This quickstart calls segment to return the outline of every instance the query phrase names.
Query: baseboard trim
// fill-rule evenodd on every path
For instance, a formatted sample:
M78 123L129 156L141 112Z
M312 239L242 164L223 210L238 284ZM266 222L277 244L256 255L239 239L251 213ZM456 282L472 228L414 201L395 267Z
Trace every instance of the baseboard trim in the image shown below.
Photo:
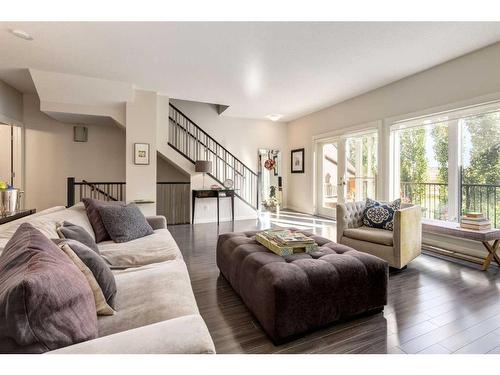
M316 215L312 212L308 212L308 211L292 205L287 205L287 207L280 210L292 210L297 212L306 214L311 215Z
M194 224L217 223L217 219L215 218L211 219L205 218L201 219L197 219L195 218ZM257 213L256 215L238 216L237 215L234 219L235 221L246 220L255 220L258 218ZM231 218L220 218L219 223L225 222L231 222Z

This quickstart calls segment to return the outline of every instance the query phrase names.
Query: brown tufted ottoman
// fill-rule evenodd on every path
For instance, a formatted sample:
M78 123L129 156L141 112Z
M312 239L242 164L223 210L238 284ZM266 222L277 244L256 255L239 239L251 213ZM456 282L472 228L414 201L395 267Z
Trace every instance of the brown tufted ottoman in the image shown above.
M256 231L221 234L218 239L217 250L217 264L221 273L240 296L245 304L258 320L269 337L277 344L286 340L341 319L352 317L363 313L381 311L386 303L387 293L388 264L379 258L330 241L307 232L303 233L314 238L320 247L318 252L308 254L300 253L285 257L281 257L271 252L254 240Z

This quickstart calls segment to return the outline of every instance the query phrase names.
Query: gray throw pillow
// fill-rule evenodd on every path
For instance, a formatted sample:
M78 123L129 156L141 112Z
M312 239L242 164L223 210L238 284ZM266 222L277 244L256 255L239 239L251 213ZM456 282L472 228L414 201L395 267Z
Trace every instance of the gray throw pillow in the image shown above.
M126 202L118 201L103 201L91 198L82 198L87 214L90 223L94 231L96 244L97 243L111 239L105 227L100 215L99 210L100 207L113 205L124 206Z
M109 266L101 256L86 245L75 240L67 239L55 239L54 242L61 248L62 245L66 243L71 249L92 273L100 288L107 304L114 309L115 307L115 299L117 290L115 278Z
M22 223L11 238L0 256L0 353L41 353L96 338L98 334L97 317L93 294L83 274L57 246L29 223Z
M99 250L97 245L93 237L82 227L71 223L65 220L62 224L57 227L57 232L60 238L64 239L68 239L75 240L85 245L94 251L99 255Z
M125 206L103 206L99 207L99 212L105 227L110 236L117 243L126 242L155 233L147 221L143 214L135 204L132 203Z

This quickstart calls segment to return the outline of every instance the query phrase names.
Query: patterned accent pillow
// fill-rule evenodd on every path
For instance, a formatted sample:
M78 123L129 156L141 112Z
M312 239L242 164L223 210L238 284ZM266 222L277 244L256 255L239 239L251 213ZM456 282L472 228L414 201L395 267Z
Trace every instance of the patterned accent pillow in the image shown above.
M365 208L363 214L363 224L366 226L393 231L394 216L395 212L401 208L401 199L397 199L390 203L384 203L380 202L367 198Z

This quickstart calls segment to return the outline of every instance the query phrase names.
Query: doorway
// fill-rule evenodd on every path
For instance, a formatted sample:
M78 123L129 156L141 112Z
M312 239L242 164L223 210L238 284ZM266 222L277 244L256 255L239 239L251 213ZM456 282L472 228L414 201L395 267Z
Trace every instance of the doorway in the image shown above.
M22 153L22 127L8 124L0 122L0 181L6 183L10 186L23 190ZM24 208L24 199L20 199L20 208Z
M376 187L377 185L377 155L378 145L377 132L370 132L362 134L347 136L345 140L345 151L346 161L345 182L344 186L345 192L345 201L350 202L363 201L367 198L376 199L377 195Z
M336 214L336 207L339 202L339 193L342 194L341 189L339 189L339 173L342 169L342 166L339 167L339 147L340 141L337 139L332 139L320 142L319 141L317 148L317 155L319 156L317 160L317 177L317 213L320 215L335 218Z
M13 153L14 145L14 127L0 122L0 182L4 182L12 186L14 185L14 157Z
M377 195L377 162L378 148L377 131L373 130L361 133L348 134L334 138L323 139L316 141L316 214L336 219L336 206L341 203L367 200L367 197L375 199Z
M269 149L258 149L258 156L259 194L260 207L258 208L262 211L276 212L280 207L282 203L282 188L281 165L281 153L279 150Z

